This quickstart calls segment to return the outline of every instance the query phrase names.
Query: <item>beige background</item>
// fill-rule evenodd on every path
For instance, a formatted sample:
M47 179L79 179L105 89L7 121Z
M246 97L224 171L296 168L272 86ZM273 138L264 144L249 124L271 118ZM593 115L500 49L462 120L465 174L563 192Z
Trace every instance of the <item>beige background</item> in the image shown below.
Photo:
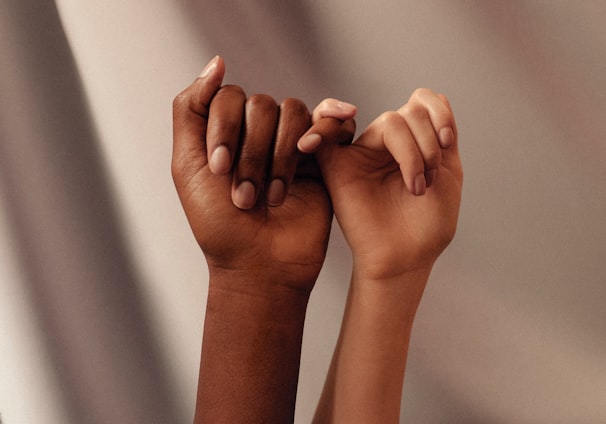
M360 106L359 127L365 127L376 115L403 104L415 87L426 86L447 94L455 109L466 176L459 233L434 270L415 324L400 422L419 423L606 423L606 188L606 30L605 1L374 1L351 0L287 2L152 0L146 2L58 0L55 4L30 0L0 0L0 415L4 423L187 423L192 421L207 278L203 259L190 234L170 180L171 101L216 53L224 56L228 67L226 82L242 85L248 93L265 92L277 98L300 97L311 107L324 97L337 97ZM347 247L335 226L326 263L308 309L296 422L310 422L340 325L350 263Z

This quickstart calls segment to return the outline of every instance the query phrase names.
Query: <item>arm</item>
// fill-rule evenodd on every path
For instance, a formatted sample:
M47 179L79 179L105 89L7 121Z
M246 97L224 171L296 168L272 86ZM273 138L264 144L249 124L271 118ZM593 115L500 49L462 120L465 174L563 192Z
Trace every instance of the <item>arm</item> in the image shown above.
M340 335L314 421L318 423L346 422L351 423L397 423L399 419L401 396L409 342L414 317L435 260L454 236L461 194L462 172L456 141L456 125L446 98L427 90L417 90L406 105L394 112L387 112L372 123L352 145L345 146L323 143L317 153L323 176L330 194L337 219L352 250L353 260L352 279ZM314 120L322 118L314 111Z
M196 81L175 99L173 108L174 136L172 167L174 181L191 228L204 253L209 269L209 286L195 418L196 423L228 422L232 423L293 422L303 326L307 302L324 259L332 214L329 200L313 157L297 154L296 143L310 124L310 114L300 100L288 99L279 106L268 96L256 95L247 99L241 88L234 86L221 86L225 68L221 58L214 58ZM323 137L352 137L336 125L332 125Z
M298 378L302 333L308 294L288 289L280 290L273 289L263 294L255 288L253 293L243 293L239 290L225 289L224 285L228 286L236 281L238 285L280 285L273 277L265 281L259 275L237 275L212 272L206 312L195 418L194 423L224 422L229 423L288 423L293 421ZM313 285L313 280L300 283Z

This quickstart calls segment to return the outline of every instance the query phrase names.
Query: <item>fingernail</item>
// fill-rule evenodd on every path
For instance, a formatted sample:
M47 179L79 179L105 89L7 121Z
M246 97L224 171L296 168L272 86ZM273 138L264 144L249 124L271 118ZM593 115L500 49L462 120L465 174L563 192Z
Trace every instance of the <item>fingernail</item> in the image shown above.
M337 104L337 108L342 111L345 112L350 113L356 110L358 108L354 105L346 102L339 101Z
M439 140L442 148L449 148L454 142L454 134L452 128L448 127L444 127L446 128L442 128L439 132Z
M222 175L228 173L230 169L230 153L226 146L220 144L212 153L209 162L209 166L212 173L216 175Z
M305 152L312 152L321 144L322 140L321 136L318 134L308 134L300 139L297 145L300 151Z
M219 56L218 55L211 59L202 71L199 76L199 78L203 78L209 75L212 71L217 65L218 60Z
M437 175L437 169L433 169L425 173L426 185L427 188L431 187Z
M285 191L285 186L284 182L280 179L276 178L270 184L267 191L267 204L271 206L279 206L284 201Z
M414 180L414 190L413 194L417 196L419 196L425 194L426 188L426 180L424 174L421 173L416 176Z
M249 181L244 181L239 184L234 193L233 198L233 202L238 208L243 209L249 209L253 207L255 203L255 187L253 183Z

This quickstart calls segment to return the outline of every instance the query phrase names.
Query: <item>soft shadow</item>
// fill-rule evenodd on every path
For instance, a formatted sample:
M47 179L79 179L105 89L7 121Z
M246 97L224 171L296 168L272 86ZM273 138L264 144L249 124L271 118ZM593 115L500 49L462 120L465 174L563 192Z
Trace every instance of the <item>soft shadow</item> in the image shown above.
M309 107L313 107L328 93L335 97L339 91L340 79L330 67L330 62L311 10L304 2L286 2L275 0L260 2L251 2L244 0L230 0L207 2L184 0L179 3L185 20L200 40L201 44L215 49L211 53L220 54L225 58L227 66L226 82L243 86L249 95L258 92L266 92L279 100L288 97L298 97L307 102Z
M54 376L72 422L80 424L123 423L173 423L184 422L174 403L174 394L141 298L141 282L129 256L99 150L98 142L84 96L77 70L54 3L31 0L10 0L4 2L0 25L0 49L3 59L0 83L0 189L12 228L13 248L21 260L22 280L27 286L39 325L43 331L48 354L54 366Z

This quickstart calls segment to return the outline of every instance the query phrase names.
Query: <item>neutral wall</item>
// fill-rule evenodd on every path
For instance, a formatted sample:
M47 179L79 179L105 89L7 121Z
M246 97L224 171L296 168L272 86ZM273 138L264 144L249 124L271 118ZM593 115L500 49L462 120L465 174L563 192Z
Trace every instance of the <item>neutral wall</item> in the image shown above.
M383 111L400 106L415 87L426 86L449 95L457 118L466 176L458 236L435 268L415 324L403 399L402 423L598 423L606 421L606 271L606 189L606 118L606 3L599 1L375 1L250 2L243 0L205 1L89 2L58 0L56 7L31 0L2 0L0 18L0 355L0 415L5 423L191 423L198 366L207 276L203 259L188 229L170 178L171 100L215 53L225 56L228 82L242 85L248 93L265 92L279 98L300 97L311 107L324 97L337 97L358 104L360 128ZM335 225L327 260L308 309L296 422L310 422L339 328L351 263L345 242Z

